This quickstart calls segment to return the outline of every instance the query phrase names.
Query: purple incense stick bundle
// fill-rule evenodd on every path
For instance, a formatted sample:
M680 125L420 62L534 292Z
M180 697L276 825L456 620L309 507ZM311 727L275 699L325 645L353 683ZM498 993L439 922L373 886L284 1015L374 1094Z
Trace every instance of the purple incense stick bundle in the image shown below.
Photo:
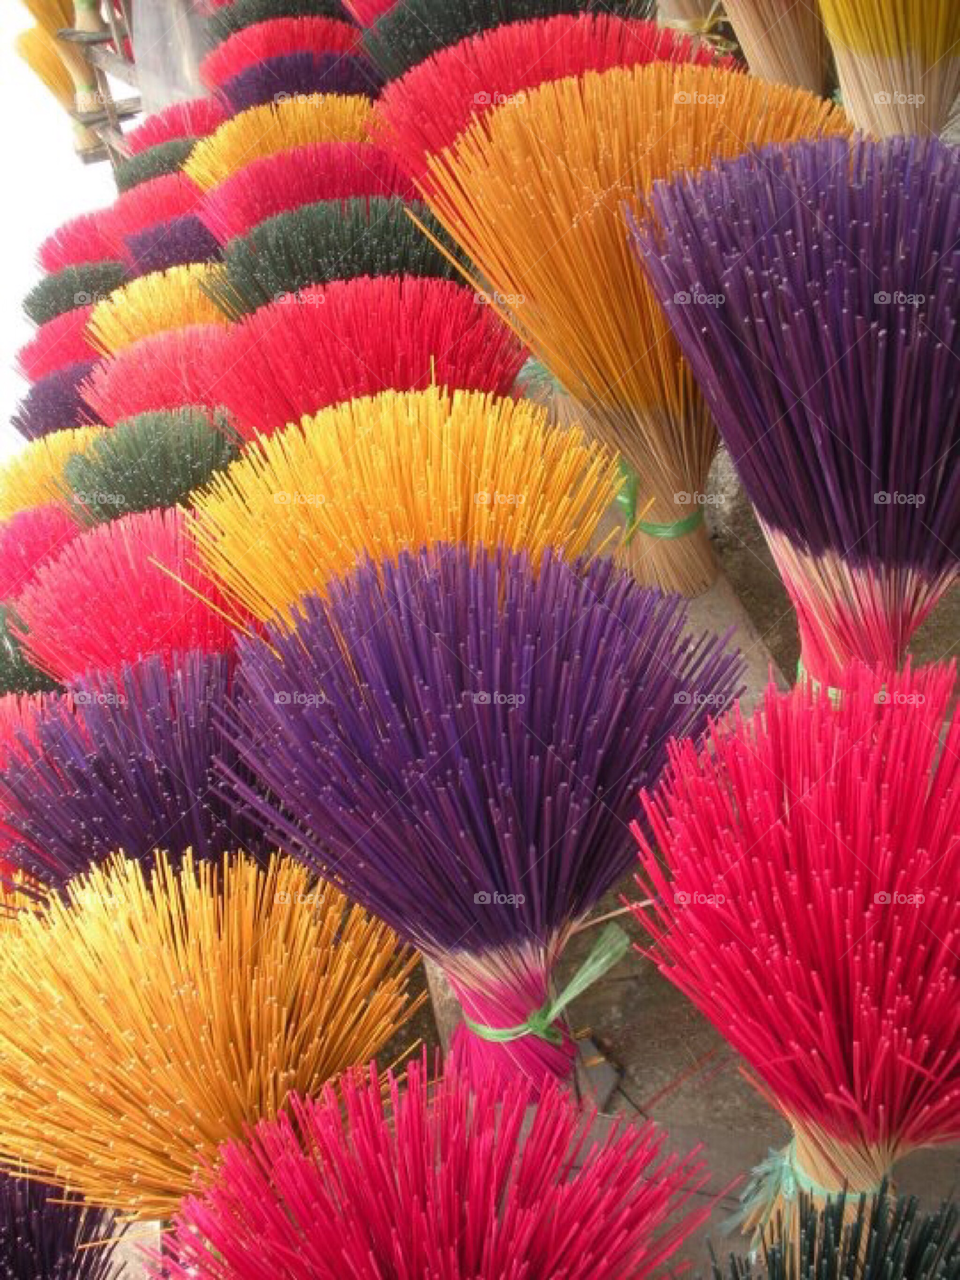
M240 701L233 736L238 756L262 786L259 790L230 773L236 791L284 848L308 861L444 967L470 1020L458 1032L467 1067L479 1080L491 1066L519 1070L538 1080L570 1072L574 1047L559 1015L574 991L553 999L551 973L572 931L631 863L628 823L638 815L637 789L654 783L666 763L668 738L698 733L738 692L742 661L714 636L689 637L681 598L644 589L608 561L570 566L548 550L535 574L526 555L442 544L377 566L367 562L347 579L330 584L328 600L314 594L301 600L298 627L241 643Z
M837 687L851 659L897 670L917 627L957 578L960 531L960 334L956 303L960 281L960 152L933 139L895 138L880 142L834 138L742 157L701 174L659 184L648 205L648 219L634 230L637 246L681 346L708 399L798 612L805 670L816 680Z
M117 1255L120 1227L115 1213L92 1208L59 1188L0 1172L0 1275L5 1280L117 1280L125 1272Z
M259 852L258 830L236 813L217 778L213 761L237 762L222 727L227 707L234 701L232 656L192 651L180 654L172 664L157 655L123 668L118 676L92 675L74 683L70 695L47 700L30 733L18 732L18 750L11 754L0 777L0 808L10 851L5 856L43 883L57 885L119 850L132 858L144 857L161 847L177 861L188 848L204 859L241 848L255 855Z

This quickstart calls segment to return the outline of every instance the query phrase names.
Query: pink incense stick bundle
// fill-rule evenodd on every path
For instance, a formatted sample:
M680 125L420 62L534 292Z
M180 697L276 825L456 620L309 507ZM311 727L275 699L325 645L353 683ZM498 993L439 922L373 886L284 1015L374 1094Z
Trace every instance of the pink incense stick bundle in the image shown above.
M199 98L190 101L174 103L160 111L147 116L143 122L124 137L131 154L138 154L175 139L204 137L210 134L227 119L227 113L221 104L213 98Z
M0 602L11 600L20 594L34 580L45 561L64 547L81 532L80 524L65 510L56 504L48 504L19 512L0 524Z
M248 26L234 33L207 54L200 64L200 77L208 88L215 89L252 66L273 58L309 51L347 55L353 52L362 52L362 35L356 26L335 18L307 16L274 18Z
M627 1280L656 1273L709 1212L709 1200L698 1209L690 1203L705 1181L704 1166L693 1156L664 1155L664 1136L649 1125L614 1123L602 1139L588 1136L595 1114L584 1113L554 1084L544 1091L524 1134L528 1108L535 1100L529 1083L515 1079L504 1086L492 1076L475 1087L455 1069L431 1086L423 1064L412 1063L403 1090L391 1073L386 1092L372 1063L366 1081L359 1072L314 1100L295 1098L275 1121L259 1123L246 1144L230 1143L223 1150L219 1174L202 1196L187 1199L151 1273L158 1280L255 1280L282 1275L287 1280L420 1280L424 1277L461 1277L471 1280L593 1280L600 1276Z
M99 354L90 342L86 333L86 325L93 308L93 303L63 312L41 325L31 339L17 353L17 369L29 382L35 382L70 365L88 363L98 359Z
M636 827L642 870L636 882L654 905L633 908L652 940L647 954L729 1040L793 1129L793 1142L763 1166L745 1199L745 1221L761 1228L777 1210L796 1211L798 1191L819 1199L842 1190L875 1194L896 1160L915 1148L960 1140L960 718L954 717L941 746L942 724L956 689L954 665L890 675L859 666L849 671L839 703L803 685L784 695L771 684L758 714L715 726L702 750L687 742L673 744L669 768L656 792L643 796L651 834Z
M344 6L355 20L363 27L370 27L396 4L398 0L344 0Z
M105 209L79 215L65 223L43 241L38 251L38 263L44 271L53 274L72 266L88 263L98 263L115 257L108 231L110 210Z
M231 651L234 643L231 628L222 613L223 601L213 581L198 566L188 525L192 517L177 507L130 515L85 532L42 567L29 587L19 596L13 630L32 662L65 683L91 671L108 674L151 654L161 654L169 660L174 653L189 650L217 653Z
M221 244L248 233L266 219L303 205L324 201L369 197L398 196L408 200L416 195L414 185L404 174L396 158L378 146L360 142L328 142L307 145L255 160L206 194L199 211L200 218Z
M108 214L107 224L115 255L126 251L128 238L151 228L197 212L202 196L200 188L185 174L179 171L157 177L120 194Z

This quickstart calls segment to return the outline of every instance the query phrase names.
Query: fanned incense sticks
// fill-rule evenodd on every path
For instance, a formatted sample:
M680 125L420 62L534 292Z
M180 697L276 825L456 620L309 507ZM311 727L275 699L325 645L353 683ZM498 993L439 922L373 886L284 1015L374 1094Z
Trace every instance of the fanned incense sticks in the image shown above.
M200 409L184 408L176 411L148 413L118 423L112 430L93 443L88 453L69 459L63 475L73 501L72 511L87 524L103 523L131 513L188 504L191 491L204 484L237 457L238 445L228 425Z
M365 276L397 275L459 280L459 273L450 260L458 251L425 206L393 198L371 197L343 201L333 200L302 206L264 221L246 236L233 239L225 249L223 272L209 277L204 289L229 318L236 319L313 286ZM409 209L444 247L442 252L408 217Z
M371 143L331 142L295 148L248 163L206 196L199 214L222 245L237 236L246 235L266 219L300 206L318 202L366 197L399 197L409 200L415 195L415 189L392 155Z
M805 1196L800 1200L798 1239L785 1238L782 1223L766 1235L762 1258L751 1262L732 1258L728 1272L724 1272L713 1255L713 1280L841 1280L960 1280L960 1210L955 1203L946 1203L935 1213L921 1213L916 1198L891 1201L885 1188L875 1200L864 1198L854 1205L842 1196L830 1201L827 1208L818 1211Z
M103 427L85 427L55 432L29 444L0 466L0 519L8 519L19 511L63 500L63 472L67 461L73 454L85 451L103 432Z
M215 586L195 563L189 527L192 517L177 508L131 515L84 532L41 568L32 584L18 597L16 633L32 661L58 679L68 681L91 671L113 673L147 655L161 654L169 661L174 653L195 648L214 653L228 652L234 644L230 626L222 614Z
M478 1081L495 1065L541 1080L570 1072L575 1048L560 1012L575 991L553 1000L551 974L571 931L630 864L624 826L636 812L636 789L660 775L670 734L700 733L709 715L737 693L741 663L716 637L689 637L682 601L642 589L606 559L575 567L547 550L536 571L527 555L440 543L430 550L360 567L352 576L300 601L297 628L269 627L268 639L242 643L235 745L258 785L232 778L236 791L289 851L310 861L445 967L471 1021L457 1031L467 1068ZM616 942L605 937L588 969L604 968L617 954Z
M542 1094L526 1133L523 1122L535 1097L528 1083L514 1080L501 1097L495 1081L485 1080L475 1092L463 1075L451 1072L431 1087L423 1065L411 1064L403 1089L391 1075L388 1106L373 1066L366 1081L353 1076L315 1101L296 1099L290 1113L257 1127L248 1144L232 1143L224 1153L221 1172L203 1196L188 1199L167 1242L168 1257L156 1263L153 1275L171 1280L250 1280L269 1274L297 1280L397 1280L441 1274L487 1280L563 1276L568 1280L651 1276L672 1256L709 1211L692 1207L707 1175L697 1156L666 1155L663 1136L650 1124L632 1126L615 1121L605 1139L589 1139L591 1117L555 1086Z
M500 106L522 103L527 91L545 82L617 66L640 65L659 60L710 65L717 59L714 50L698 41L650 22L628 20L606 12L565 14L495 27L431 55L385 89L378 103L374 136L381 139L401 158L406 170L420 181L430 180L426 172L427 157L451 145L471 122Z
M847 130L836 109L807 93L715 68L655 63L547 83L527 93L523 101L490 113L464 131L453 146L430 159L426 195L440 221L467 252L494 303L588 417L593 428L620 449L653 498L653 507L637 525L632 547L637 573L644 579L692 594L707 587L716 571L700 500L716 445L715 428L654 293L631 253L622 212L658 178L757 145L821 131Z
M240 847L257 856L265 851L259 828L240 816L216 777L215 761L230 760L235 768L238 760L224 733L224 722L234 699L231 660L227 655L191 651L177 654L174 667L157 655L125 667L115 676L91 676L73 685L70 698L49 699L33 722L30 742L21 736L16 756L0 774L0 807L9 858L37 883L60 886L121 848L129 858L144 859L160 844L177 866L188 850L207 860Z
M960 8L951 0L819 0L825 25L835 58L845 107L858 128L881 136L906 134L937 135L943 130L960 91Z
M7 601L15 597L32 582L43 562L73 539L80 531L80 526L74 518L58 505L46 505L20 512L0 524L0 601Z
M125 193L142 184L179 171L191 155L197 144L197 139L189 137L173 138L132 156L118 160L114 175L119 191Z
M23 306L27 317L39 326L68 311L93 303L122 285L126 277L126 269L120 261L85 262L67 267L40 280L25 298Z
M758 515L799 617L805 671L814 679L838 688L851 658L898 668L914 632L956 578L960 539L960 334L953 308L960 277L960 154L935 140L897 139L879 143L834 139L749 157L659 188L651 201L655 223L639 232L645 266L708 402ZM677 296L723 296L721 306L677 306Z
M317 94L349 95L354 94L373 98L379 93L380 76L366 58L334 53L305 50L254 64L239 73L221 86L217 92L235 114L272 102L278 103Z
M828 55L828 45L819 6L815 3L795 3L791 0L724 0L724 8L738 38L752 73L764 79L794 85L822 95L825 90Z
M454 6L445 0L406 0L389 8L383 16L364 32L364 46L374 62L392 79L402 76L414 66L443 48L453 46L468 37L504 24L557 15L599 10L625 17L645 18L650 16L651 0L554 0L463 0Z
M528 402L432 388L427 391L350 400L265 440L193 498L198 512L193 531L203 562L225 592L258 619L283 621L301 596L324 588L331 578L349 573L368 549L384 557L442 542L526 550L535 568L548 548L562 548L572 559L587 551L621 484L616 456L575 428L564 432L550 426L547 411Z
M147 412L174 411L184 407L218 408L210 370L222 370L229 339L226 328L219 324L188 327L162 332L140 340L97 366L83 387L82 394L93 415L110 425Z
M175 139L203 137L211 133L227 119L223 106L213 98L199 98L183 102L176 102L161 110L149 115L133 129L125 134L125 143L130 154L138 154Z
M215 239L197 216L187 215L146 229L128 237L126 243L126 255L131 265L131 275L141 275L166 271L172 267L215 261L220 258L220 247Z
M288 18L323 18L345 20L348 16L340 0L232 0L234 2L217 7L208 20L208 28L212 43L216 45L223 43L233 35L269 20Z
M26 913L5 941L0 961L0 1149L9 1160L22 1161L47 1180L75 1188L92 1204L113 1207L136 1219L167 1219L196 1184L195 1174L212 1172L220 1143L243 1136L249 1124L276 1117L292 1093L313 1094L329 1079L376 1054L412 1012L406 989L414 958L397 950L394 934L290 861L275 859L266 870L238 855L213 865L186 858L178 872L161 853L152 871L120 858L75 880L39 914Z
M91 362L81 362L58 369L34 383L11 417L11 425L27 440L34 441L54 432L79 427L92 416L82 394L83 383L95 365Z
M827 1193L875 1194L895 1160L918 1146L957 1141L960 1131L960 974L957 905L960 877L960 719L954 718L940 750L940 733L955 687L953 666L895 675L860 667L851 670L840 703L803 685L783 695L771 684L759 713L712 729L702 753L692 743L675 744L661 789L643 798L651 834L635 828L641 849L640 890L654 905L633 908L652 938L650 954L666 977L683 991L739 1052L794 1130L792 1144L761 1167L746 1201L747 1222L762 1227L780 1210L795 1215L798 1189L820 1201Z
M163 175L119 195L106 217L108 228L116 253L126 256L129 252L128 239L148 229L197 212L203 195L201 189L181 171Z
M104 355L113 355L141 339L163 331L201 325L226 324L224 314L207 295L204 286L222 270L215 264L178 265L168 270L144 276L127 284L94 307L88 327L91 340Z
M395 4L397 0L344 0L344 6L353 18L362 26L367 27L371 26Z
M49 692L59 688L59 683L28 661L20 643L12 633L10 627L11 621L16 621L16 614L10 606L0 604L0 697L7 695L28 695ZM0 828L0 840L2 840L2 828Z
M120 1228L113 1214L89 1208L74 1196L66 1196L61 1189L0 1172L0 1272L6 1280L119 1280L124 1271L116 1252Z
M99 355L90 344L85 331L86 325L93 308L89 305L66 311L40 326L32 339L19 350L17 357L18 370L30 381L35 382L70 365L95 362Z
M222 360L207 363L211 400L227 409L237 430L246 438L271 432L330 405L387 390L421 390L434 385L507 394L523 363L522 347L481 298L451 281L394 276L374 278L364 276L291 295L255 312L229 331Z
M299 18L293 17L273 18L242 29L214 47L200 62L200 77L211 90L217 88L257 63L306 50L321 53L348 54L362 51L362 35L354 24L337 19L310 16Z
M189 177L205 190L215 187L244 166L259 158L306 145L337 141L360 142L367 140L372 110L371 103L361 95L307 95L253 108L229 120L208 138L198 143L184 167Z
M104 224L109 216L110 210L99 210L80 215L68 221L44 239L38 251L38 263L45 272L53 274L72 266L78 266L84 263L96 263L111 259L113 255L113 249Z

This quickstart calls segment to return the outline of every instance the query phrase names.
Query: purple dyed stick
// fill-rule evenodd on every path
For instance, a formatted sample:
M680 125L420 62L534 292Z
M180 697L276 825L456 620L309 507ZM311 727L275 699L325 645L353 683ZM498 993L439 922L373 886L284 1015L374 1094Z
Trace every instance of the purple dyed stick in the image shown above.
M115 1213L89 1207L61 1189L0 1172L0 1275L6 1280L109 1280L122 1274L122 1264L115 1255L121 1229Z
M222 254L219 244L199 218L193 215L185 215L125 237L126 250L133 264L131 275L139 276L168 269L173 266L219 260Z
M58 369L36 382L20 403L10 421L15 429L28 440L35 440L54 431L81 426L96 420L81 396L80 387L97 362L81 362Z
M258 105L291 97L321 93L376 95L382 84L382 78L366 58L340 53L305 50L264 60L251 65L226 81L217 92L234 114Z
M644 589L606 560L574 567L548 555L535 576L525 556L446 545L378 567L368 564L330 590L329 602L312 595L299 603L304 617L294 633L241 642L242 698L232 736L238 755L265 790L258 790L228 771L236 790L283 847L306 860L446 967L462 995L472 991L479 1006L540 985L543 995L527 1006L527 1015L546 999L551 969L571 929L632 864L628 823L639 815L637 792L660 776L670 736L695 734L737 694L743 663L713 636L689 640L682 600ZM489 1055L542 1059L544 1042L527 1037L508 1046L484 1045ZM499 1025L512 1026L522 1019L504 1009Z

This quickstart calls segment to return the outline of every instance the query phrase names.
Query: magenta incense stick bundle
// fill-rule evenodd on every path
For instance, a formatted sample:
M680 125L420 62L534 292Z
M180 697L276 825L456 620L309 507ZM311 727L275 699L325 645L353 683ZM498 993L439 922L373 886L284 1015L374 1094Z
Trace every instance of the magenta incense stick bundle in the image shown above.
M622 953L617 937L604 937L586 972L559 997L552 989L553 969L572 931L631 863L627 825L637 813L637 787L658 778L670 735L699 734L713 712L737 695L742 665L718 638L688 635L682 601L645 590L606 560L574 567L547 550L534 573L527 555L438 543L431 550L364 567L299 602L296 624L272 626L266 639L242 644L235 746L258 785L234 779L237 793L285 848L337 882L445 968L469 1018L458 1034L466 1068L479 1082L493 1066L521 1072L539 1081L571 1071L574 1048L561 1012L583 983Z
M601 1276L627 1280L656 1274L709 1213L709 1199L697 1210L694 1198L705 1182L704 1166L694 1157L664 1154L664 1136L650 1124L630 1126L616 1121L602 1140L588 1135L595 1116L582 1111L554 1084L542 1092L527 1133L524 1124L535 1095L529 1082L516 1079L503 1087L492 1077L475 1086L455 1069L431 1086L422 1064L413 1063L403 1088L390 1076L388 1102L374 1065L367 1076L347 1076L338 1090L328 1085L319 1099L293 1099L289 1113L257 1126L247 1143L233 1142L224 1148L218 1176L202 1194L185 1201L166 1244L166 1258L154 1260L154 1280L255 1280L283 1274L284 1280L415 1280L428 1276L467 1277L471 1280L594 1279Z
M652 219L636 232L642 259L756 510L798 614L805 671L818 681L837 687L851 658L896 669L903 661L911 635L956 580L960 547L960 335L955 303L960 282L960 152L935 140L846 141L838 138L754 154L659 186L651 201Z
M761 1167L745 1201L746 1222L758 1228L796 1211L798 1192L817 1199L841 1192L876 1194L895 1161L917 1147L958 1141L960 1133L960 719L955 717L941 745L942 724L956 689L953 665L893 675L858 666L850 671L840 703L803 685L784 695L771 686L758 713L713 727L702 751L691 743L674 743L665 778L656 792L643 796L650 831L635 827L641 850L640 891L654 903L633 908L651 938L648 955L728 1039L793 1129L793 1142Z

